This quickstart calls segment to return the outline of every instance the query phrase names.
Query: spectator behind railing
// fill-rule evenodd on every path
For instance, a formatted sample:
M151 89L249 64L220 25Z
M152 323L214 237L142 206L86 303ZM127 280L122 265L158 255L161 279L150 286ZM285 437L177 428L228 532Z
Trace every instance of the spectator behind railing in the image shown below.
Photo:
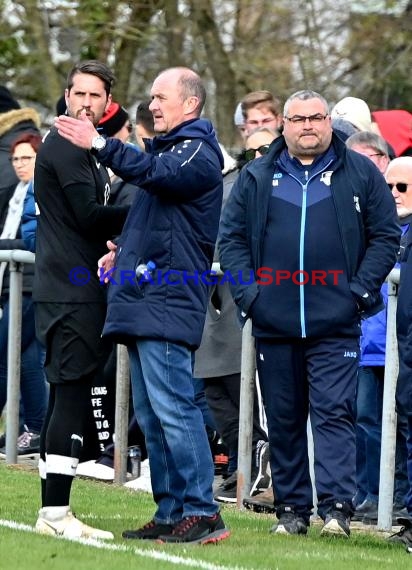
M17 455L31 455L39 452L39 436L45 416L47 401L47 391L43 367L44 354L42 348L35 335L34 311L32 297L33 275L34 270L32 263L24 266L23 278L21 368L21 385L22 407L20 422L20 435L17 442ZM3 201L9 205L0 211L0 224L1 228L0 249L27 249L21 235L21 226L23 203L26 193L31 189L37 152L41 145L41 135L28 132L20 135L12 144L9 159L20 182L2 191ZM7 399L7 359L9 312L9 274L7 262L1 262L0 267L0 285L2 312L0 323L0 410L2 410ZM4 434L0 453L5 453L5 437Z

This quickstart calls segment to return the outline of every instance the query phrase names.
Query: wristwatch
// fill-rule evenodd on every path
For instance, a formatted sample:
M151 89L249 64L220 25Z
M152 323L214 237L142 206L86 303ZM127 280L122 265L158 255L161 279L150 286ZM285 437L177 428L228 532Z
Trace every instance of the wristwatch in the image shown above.
M99 151L103 150L105 148L106 144L106 140L103 136L99 135L97 136L95 136L92 140L92 149Z

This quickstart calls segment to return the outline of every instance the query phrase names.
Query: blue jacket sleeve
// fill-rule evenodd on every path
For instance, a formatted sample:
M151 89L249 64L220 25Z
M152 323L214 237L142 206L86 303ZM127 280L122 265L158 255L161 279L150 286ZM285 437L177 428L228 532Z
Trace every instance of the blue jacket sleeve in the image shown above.
M35 252L36 242L36 230L37 226L36 211L36 205L35 201L33 183L31 182L28 189L24 203L23 210L21 228L22 237L26 248L30 251Z
M179 200L193 200L220 185L222 181L221 167L216 152L208 148L208 144L200 139L194 139L190 141L182 141L173 146L171 150L157 155L142 152L128 144L123 144L117 139L109 138L105 148L97 154L99 161L104 165L110 167L113 172L126 181L139 186L151 194L161 195L167 198L172 197Z

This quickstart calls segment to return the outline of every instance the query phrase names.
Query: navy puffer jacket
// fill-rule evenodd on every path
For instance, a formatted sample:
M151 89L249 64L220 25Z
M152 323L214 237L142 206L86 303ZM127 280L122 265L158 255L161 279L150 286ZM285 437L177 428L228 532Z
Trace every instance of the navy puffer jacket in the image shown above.
M107 318L103 333L124 344L137 337L153 338L183 344L195 349L200 344L208 298L208 279L204 276L211 268L218 229L222 198L222 178L223 158L211 123L204 119L195 119L181 124L167 134L146 142L147 153L143 153L114 139L109 139L105 149L97 154L99 159L123 179L139 186L118 243L114 272L110 276ZM152 277L146 284L135 276L136 266L152 261L157 265Z

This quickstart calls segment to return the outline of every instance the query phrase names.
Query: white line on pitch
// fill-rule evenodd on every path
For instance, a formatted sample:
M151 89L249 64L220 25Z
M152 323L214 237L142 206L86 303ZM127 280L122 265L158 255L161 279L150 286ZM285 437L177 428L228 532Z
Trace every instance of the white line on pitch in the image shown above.
M153 549L147 550L115 543L105 542L92 539L73 539L59 536L55 538L71 541L97 548L115 551L128 552L132 552L141 557L162 560L168 563L197 568L204 570L246 570L245 568L237 566L226 566L218 565L203 561L169 554L159 551ZM36 532L32 526L8 520L0 519L0 526L16 530L34 533Z

